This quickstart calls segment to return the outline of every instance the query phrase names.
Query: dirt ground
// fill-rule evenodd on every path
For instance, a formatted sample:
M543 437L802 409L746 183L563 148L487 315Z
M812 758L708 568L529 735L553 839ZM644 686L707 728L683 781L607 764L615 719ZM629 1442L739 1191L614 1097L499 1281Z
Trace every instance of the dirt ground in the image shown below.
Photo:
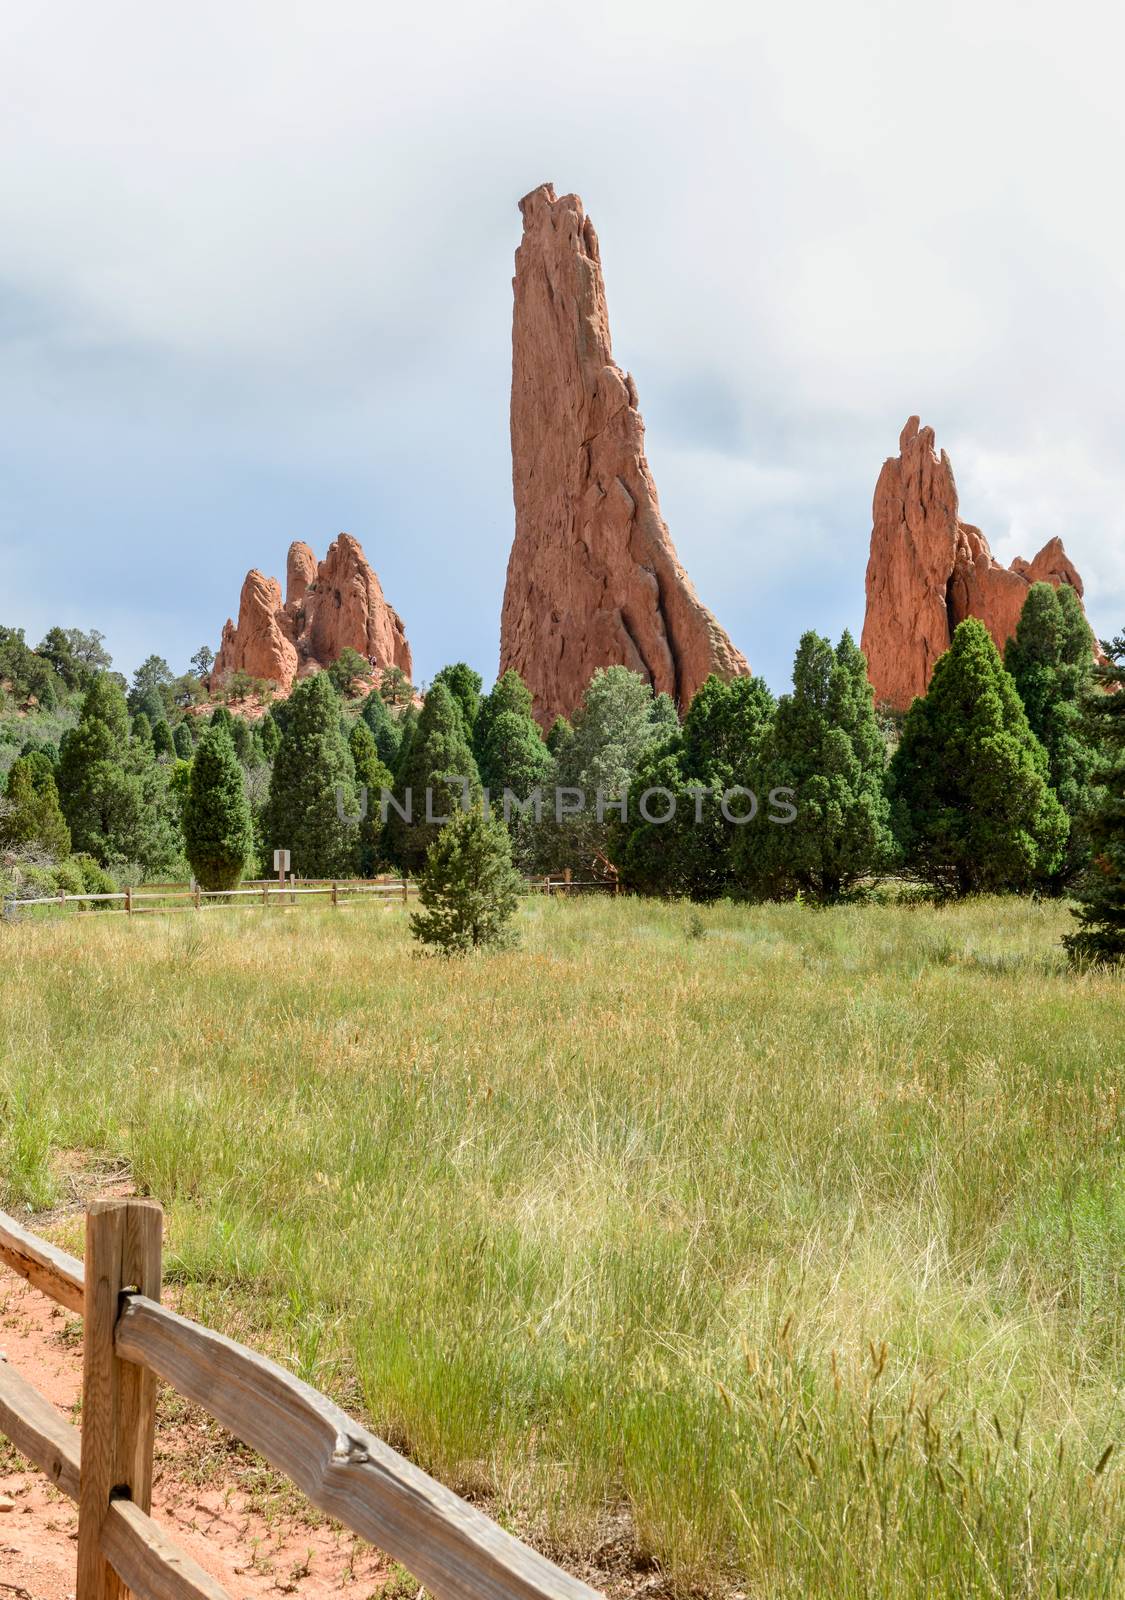
M378 1551L302 1507L296 1491L287 1491L262 1463L201 1414L166 1392L158 1408L153 1514L186 1551L226 1587L233 1600L293 1594L303 1600L365 1600L381 1591L395 1600L413 1600L418 1589ZM0 1600L74 1600L77 1508L0 1438ZM0 1266L0 1355L74 1422L81 1389L82 1323Z

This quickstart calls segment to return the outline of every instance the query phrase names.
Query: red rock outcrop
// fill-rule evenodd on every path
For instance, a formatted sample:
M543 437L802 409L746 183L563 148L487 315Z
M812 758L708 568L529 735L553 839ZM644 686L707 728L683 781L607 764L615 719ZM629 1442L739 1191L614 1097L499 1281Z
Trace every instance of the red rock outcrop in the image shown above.
M644 451L644 428L633 380L613 361L598 239L580 198L543 185L520 201L524 236L515 257L511 429L516 526L502 611L500 670L517 669L533 694L535 715L544 726L575 710L595 669L616 664L631 667L684 708L709 673L727 679L750 672L747 662L699 599L673 548Z
M1052 538L1030 562L1017 557L1007 569L995 559L981 530L959 520L957 491L948 454L934 452L934 431L911 416L900 435L900 454L885 461L874 492L871 546L866 578L866 614L861 642L876 700L902 710L927 689L935 661L950 645L954 628L969 615L983 620L1001 651L1014 631L1030 586L1039 581L1070 584L1081 599L1084 587L1059 538Z
M381 586L357 539L341 533L319 564L309 546L297 540L290 547L287 563L287 587L284 605L278 581L252 570L243 585L237 626L228 619L210 681L213 689L221 686L238 670L273 683L287 692L294 680L331 665L349 646L378 668L398 666L409 679L412 675L412 659L402 620L385 599Z

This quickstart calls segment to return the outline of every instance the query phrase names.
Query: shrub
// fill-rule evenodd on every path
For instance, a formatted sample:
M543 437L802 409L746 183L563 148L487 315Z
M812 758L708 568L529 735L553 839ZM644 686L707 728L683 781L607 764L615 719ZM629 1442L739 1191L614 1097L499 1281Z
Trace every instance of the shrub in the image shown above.
M419 897L423 910L410 916L413 937L447 956L462 955L478 947L501 946L511 943L510 922L517 907L521 881L512 865L510 840L505 826L495 817L486 820L480 807L457 813L430 846L419 884Z

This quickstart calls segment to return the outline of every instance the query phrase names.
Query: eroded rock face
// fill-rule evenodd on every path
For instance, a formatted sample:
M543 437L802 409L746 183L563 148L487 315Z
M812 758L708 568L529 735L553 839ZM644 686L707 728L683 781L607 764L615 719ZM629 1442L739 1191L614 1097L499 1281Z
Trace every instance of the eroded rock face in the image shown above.
M524 236L515 257L511 426L516 527L502 610L500 672L514 667L532 691L535 714L543 726L575 710L595 669L624 663L684 707L711 672L727 679L749 672L749 666L710 612L701 604L671 542L644 452L644 428L633 380L613 362L598 239L576 195L559 197L545 184L520 201Z
M861 640L877 702L906 710L915 696L925 694L936 659L949 647L955 627L969 615L984 621L1001 652L1015 629L1029 589L1034 582L1069 583L1081 599L1084 587L1059 538L1052 538L1030 562L1018 557L1009 568L996 561L981 530L959 520L957 490L947 452L935 453L933 428L920 428L918 417L911 417L902 431L899 456L885 461L874 493L871 547L866 578L866 616Z
M211 688L219 688L238 670L268 681L287 692L295 679L329 666L350 646L377 668L397 666L410 678L412 674L412 659L402 620L385 599L381 586L357 539L341 533L319 565L309 545L296 541L288 553L286 597L283 605L279 583L255 570L249 573L243 585L237 626L228 619L211 677Z

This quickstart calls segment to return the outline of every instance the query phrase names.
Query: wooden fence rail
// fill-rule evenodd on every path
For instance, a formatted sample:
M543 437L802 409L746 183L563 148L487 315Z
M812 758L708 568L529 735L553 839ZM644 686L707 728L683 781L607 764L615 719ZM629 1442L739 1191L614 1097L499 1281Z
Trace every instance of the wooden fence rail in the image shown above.
M162 1212L153 1200L129 1199L94 1202L87 1211L85 1265L0 1213L0 1259L40 1291L85 1318L81 1434L25 1380L0 1359L0 1431L79 1506L76 1600L116 1600L130 1592L139 1600L230 1600L228 1593L162 1531L150 1513L156 1378L167 1381L292 1479L314 1504L406 1566L440 1600L602 1600L597 1592L551 1563L371 1434L323 1396L274 1362L160 1305Z

